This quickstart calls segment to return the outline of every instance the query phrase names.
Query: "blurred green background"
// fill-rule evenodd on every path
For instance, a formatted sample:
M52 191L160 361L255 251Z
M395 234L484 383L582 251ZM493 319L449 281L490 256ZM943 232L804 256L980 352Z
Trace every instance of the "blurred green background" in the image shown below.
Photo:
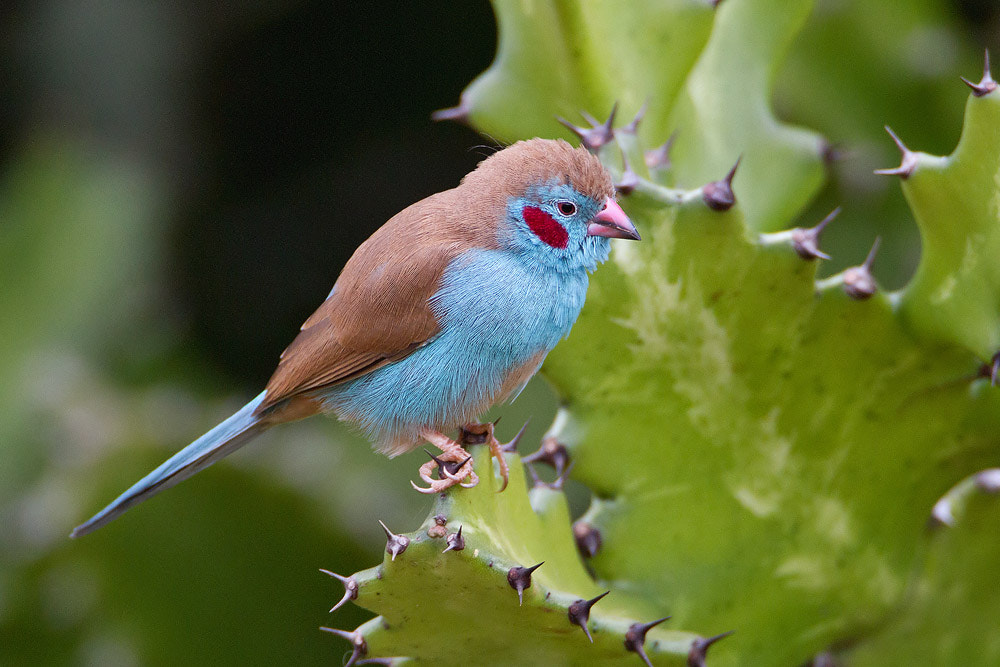
M430 123L429 112L455 103L462 88L491 62L497 37L488 2L382 3L260 1L208 3L43 0L4 3L0 10L0 468L0 663L13 665L338 664L344 646L316 629L321 624L352 627L369 616L350 606L326 615L343 590L317 568L349 573L377 562L384 542L376 518L405 531L422 521L430 503L408 487L423 453L387 460L332 420L316 419L270 431L250 447L90 536L70 542L68 532L145 473L257 393L300 324L323 299L352 250L394 212L431 193L452 186L481 159L490 141L459 125ZM1000 47L1000 10L993 0L821 0L779 77L775 105L781 117L822 131L838 149L826 190L797 224L814 222L839 203L845 212L825 237L830 272L861 260L876 233L895 249L874 270L889 288L904 284L920 251L916 231L894 179L870 179L872 168L896 165L898 154L880 127L888 123L915 149L947 154L957 140L966 93L955 74L978 80L982 46ZM533 448L554 411L555 397L539 379L515 405L499 409L501 436L510 437L529 414L534 418L523 449Z

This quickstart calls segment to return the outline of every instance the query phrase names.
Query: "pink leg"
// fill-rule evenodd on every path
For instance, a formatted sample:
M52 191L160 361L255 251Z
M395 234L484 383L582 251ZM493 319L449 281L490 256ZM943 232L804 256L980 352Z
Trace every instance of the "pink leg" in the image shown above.
M498 492L505 490L509 480L509 468L503 455L505 448L512 444L516 445L516 440L520 438L520 433L509 443L505 444L498 441L494 434L495 423L487 423L483 424L466 424L462 430L462 440L468 442L483 443L489 447L491 457L497 460L502 483Z
M414 488L422 493L429 494L439 493L456 485L468 488L474 487L480 480L471 467L471 455L454 440L436 431L428 431L421 432L421 437L442 451L442 455L438 458L443 462L464 463L461 468L454 473L449 472L444 466L438 466L437 461L433 460L422 465L419 470L419 474L422 480L427 483L429 487L421 487L411 481ZM431 477L432 473L438 467L442 479L436 480ZM466 477L470 478L468 482L462 482ZM469 471L463 474L465 470Z

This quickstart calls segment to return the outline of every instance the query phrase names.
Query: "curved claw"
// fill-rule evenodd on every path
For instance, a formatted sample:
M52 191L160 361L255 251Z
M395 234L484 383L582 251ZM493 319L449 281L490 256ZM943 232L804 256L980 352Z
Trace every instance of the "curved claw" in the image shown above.
M469 473L470 482L460 482L460 486L464 488L472 488L479 484L479 479L478 475L474 472Z
M470 473L464 474L459 474L462 469L468 463L472 460L471 455L461 462L457 462L457 466L454 473L450 472L447 465L440 466L440 471L441 475L457 483L461 482Z
M433 484L435 480L430 476L435 468L435 462L427 462L418 468L418 474L423 481L428 484Z
M509 467L504 457L504 450L502 445L494 439L490 445L490 456L496 458L502 483L497 493L503 492L507 488L509 480Z
M442 455L438 457L425 449L431 460L423 464L419 469L420 478L429 486L421 487L411 480L411 485L416 490L425 494L432 494L441 492L454 486L460 485L467 488L474 486L478 483L478 478L470 466L468 473L462 472L466 465L472 460L472 456L456 441L451 439L439 432L431 430L421 431L421 437L442 451ZM438 479L432 479L433 470L438 470ZM467 477L469 482L463 482Z
M471 456L466 457L463 461L446 460L436 456L425 449L425 451L432 460L425 463L419 468L419 473L424 482L432 485L435 481L430 476L436 468L441 479L448 479L457 484L466 476L457 474L472 458ZM454 467L454 472L450 469Z
M440 492L434 488L434 484L432 482L430 487L421 487L411 480L410 481L412 487L417 491L421 493L430 495Z
M433 488L427 488L421 487L411 480L410 479L411 486L417 491L421 493L428 494L434 493Z

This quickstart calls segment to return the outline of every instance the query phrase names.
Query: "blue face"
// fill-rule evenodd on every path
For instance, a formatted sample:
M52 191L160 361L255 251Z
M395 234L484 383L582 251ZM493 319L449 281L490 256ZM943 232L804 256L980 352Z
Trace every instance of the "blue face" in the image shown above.
M587 235L588 225L605 204L578 192L569 184L550 183L531 188L521 197L511 198L508 203L505 229L500 230L502 244L523 251L534 261L558 271L588 270L593 271L597 265L607 259L610 246L608 238Z

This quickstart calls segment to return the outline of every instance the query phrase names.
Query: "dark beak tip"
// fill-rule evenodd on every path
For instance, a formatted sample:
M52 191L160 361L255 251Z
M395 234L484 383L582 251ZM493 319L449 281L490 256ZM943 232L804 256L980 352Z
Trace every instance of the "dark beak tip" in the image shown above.
M615 229L618 233L612 238L618 238L628 240L640 241L641 237L638 231L631 222L631 220L627 221L630 223L628 227L615 227Z
M606 201L604 206L593 219L588 226L588 235L633 240L641 240L634 225L616 201L609 197Z

